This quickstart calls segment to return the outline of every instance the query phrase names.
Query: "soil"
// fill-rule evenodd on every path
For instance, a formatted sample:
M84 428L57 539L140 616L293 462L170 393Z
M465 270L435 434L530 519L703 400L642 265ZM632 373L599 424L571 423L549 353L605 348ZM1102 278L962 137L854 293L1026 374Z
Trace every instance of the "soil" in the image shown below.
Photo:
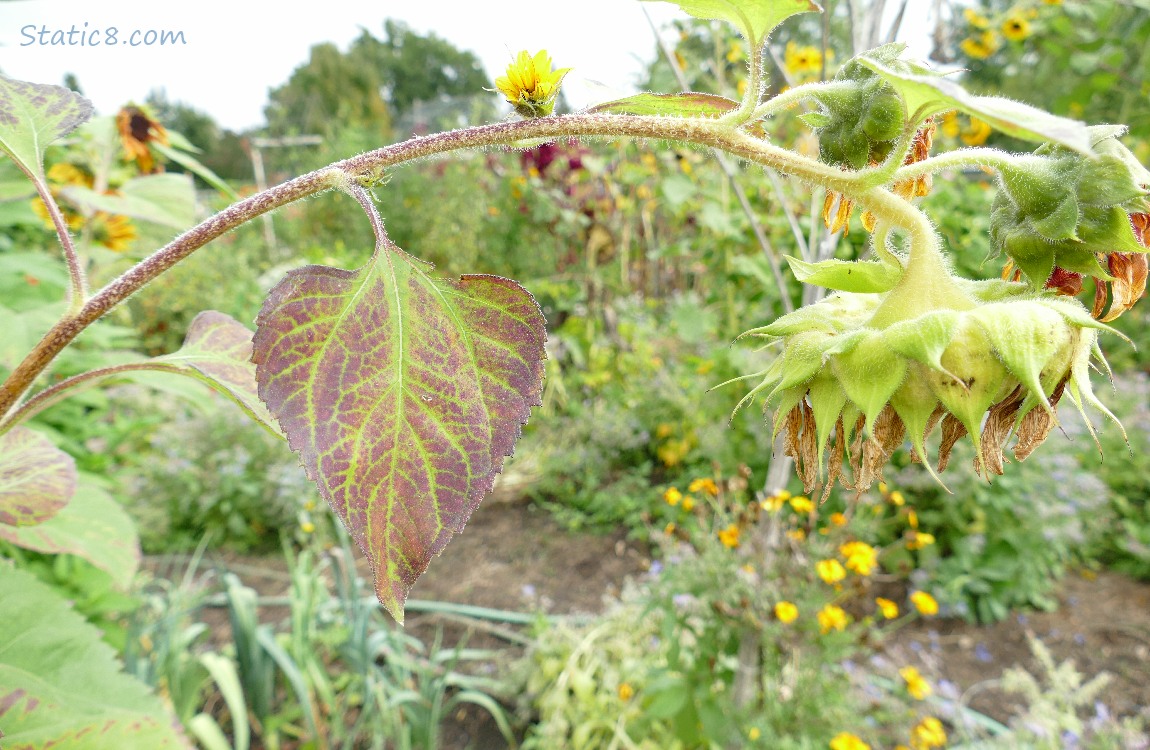
M887 640L883 657L897 665L914 664L939 687L939 692L959 696L968 707L1006 724L1017 711L1017 700L1003 693L996 682L1005 669L1020 666L1034 673L1038 666L1027 643L1028 634L1041 639L1059 663L1070 659L1087 679L1104 671L1113 677L1100 698L1115 716L1133 716L1150 708L1150 584L1105 572L1095 575L1071 574L1061 582L1057 612L1019 614L992 626L978 626L960 620L932 619L915 622ZM464 532L454 539L412 590L411 599L443 601L512 611L557 614L595 613L601 609L605 598L617 593L626 577L641 574L650 564L647 550L618 533L607 535L572 533L558 526L548 512L523 503L487 502L474 515ZM408 611L406 629L430 642L440 630L447 646L465 639L468 647L501 649L513 657L519 647L500 635L502 626L468 627L443 616ZM459 712L447 724L443 747L491 750L507 746L486 714L473 708ZM287 587L283 559L215 559L216 564L231 568L262 594L283 594ZM218 635L227 640L227 616L220 610L204 613ZM270 621L282 620L287 610L271 608L260 614Z

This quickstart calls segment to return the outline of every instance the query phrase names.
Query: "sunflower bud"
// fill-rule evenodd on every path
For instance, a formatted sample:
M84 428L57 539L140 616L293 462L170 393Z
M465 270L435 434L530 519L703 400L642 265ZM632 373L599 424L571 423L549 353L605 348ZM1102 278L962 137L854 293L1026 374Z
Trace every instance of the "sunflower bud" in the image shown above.
M821 93L816 96L823 109L806 120L816 127L819 137L821 159L826 163L856 170L885 159L894 146L906 122L905 105L896 90L868 68L855 60L846 64L835 77L835 81L852 84L846 88Z
M906 437L916 459L938 478L927 459L926 438L941 424L937 471L945 470L953 444L968 434L975 448L977 470L987 477L1003 473L1005 443L1015 435L1014 457L1021 461L1043 442L1056 423L1056 405L1068 390L1080 411L1087 402L1113 418L1091 391L1088 372L1098 330L1113 330L1092 318L1075 299L1028 292L1020 283L956 281L977 304L969 310L937 309L877 329L869 324L885 295L840 292L752 332L782 343L782 352L747 399L766 393L765 406L776 408L775 435L786 429L785 444L809 493L826 478L824 498L837 478L843 487L860 492L882 478L882 468ZM851 470L849 477L842 473L844 458Z
M1108 271L1099 261L1099 255L1146 252L1136 235L1129 215L1146 211L1150 174L1117 139L1123 130L1112 126L1091 127L1094 158L1087 158L1060 146L1046 144L1031 155L1014 159L1000 170L1000 187L991 208L991 240L1025 275L1033 288L1043 287L1057 267L1064 273L1079 273L1110 281Z

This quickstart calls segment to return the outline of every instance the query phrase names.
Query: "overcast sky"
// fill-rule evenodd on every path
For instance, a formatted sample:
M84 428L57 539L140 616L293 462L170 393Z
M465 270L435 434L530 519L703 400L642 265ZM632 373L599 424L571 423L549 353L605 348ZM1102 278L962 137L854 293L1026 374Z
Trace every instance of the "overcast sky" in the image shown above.
M654 40L643 11L645 7L659 25L684 15L671 3L630 0L577 0L566 7L580 9L556 19L558 4L524 0L374 0L323 0L298 6L241 0L140 1L113 0L0 0L0 71L11 78L60 84L66 72L75 73L83 90L101 113L111 113L130 100L142 101L152 89L165 88L170 100L185 102L212 115L223 126L237 131L262 124L268 89L286 82L293 69L307 60L311 45L330 40L344 49L363 27L381 38L383 18L399 18L420 34L433 31L458 47L476 52L491 77L499 74L518 49L549 49L558 66L575 68L564 83L568 99L575 108L634 91L638 74L654 53ZM149 31L182 32L187 44L131 46L133 31L139 43ZM40 30L75 30L73 46L40 45ZM916 15L904 27L920 40L928 37L925 15ZM114 28L119 45L81 46L81 35L107 42L108 30ZM910 5L922 12L926 2L915 0Z

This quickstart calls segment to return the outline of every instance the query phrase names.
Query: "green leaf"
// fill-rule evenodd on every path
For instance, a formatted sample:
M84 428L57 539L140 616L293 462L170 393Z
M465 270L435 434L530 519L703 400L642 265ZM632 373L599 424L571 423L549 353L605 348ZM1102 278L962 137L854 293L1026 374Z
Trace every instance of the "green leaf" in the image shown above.
M728 98L704 93L689 92L677 94L665 94L643 93L597 105L589 109L588 113L603 113L618 114L693 117L718 117L738 107L738 103Z
M842 291L865 293L885 292L891 290L902 276L903 270L895 265L874 261L846 261L835 259L814 263L809 263L793 257L785 256L797 280L805 283Z
M690 15L705 20L719 20L728 22L737 27L755 50L759 49L773 29L786 19L795 14L822 10L813 0L663 0L674 4Z
M0 538L20 547L48 554L71 554L82 558L110 574L117 585L125 589L132 583L140 561L135 524L116 500L95 484L81 480L70 502L52 518L35 526L23 528L0 525Z
M159 141L150 141L149 146L180 166L199 177L206 183L231 199L238 201L240 197L230 185L188 152L199 151L180 135L178 144L175 131L168 131L168 136L173 145L166 145Z
M0 573L0 612L4 613L4 638L0 640L0 718L4 750L28 750L55 747L77 750L172 750L191 747L160 702L144 684L122 672L112 649L101 641L100 632L81 618L65 600L25 571L13 569Z
M0 149L16 162L25 173L42 184L46 179L43 168L44 151L48 145L69 133L92 116L93 106L88 100L64 87L18 81L0 76Z
M494 481L533 405L540 404L544 362L545 320L531 295L514 282L493 276L465 276L457 281L430 278L417 260L388 243L364 267L351 271L315 265L291 271L270 293L258 317L253 356L261 395L313 480L371 562L379 601L401 622L407 592L432 559L464 525Z
M195 223L195 196L193 183L189 176L182 174L167 173L134 177L123 184L118 195L102 194L84 186L72 185L64 188L61 193L64 199L78 207L118 214L180 230L186 229Z
M46 437L28 428L17 426L0 436L0 524L23 526L41 523L56 515L68 502L75 491L77 478L74 460L54 445Z
M249 416L274 434L282 437L275 420L259 397L256 382L256 366L251 362L253 333L245 326L226 314L215 311L204 311L197 315L188 328L184 344L177 352L153 359L151 363L168 366L182 374L189 375L206 384L234 401Z
M983 120L1002 133L1025 140L1058 143L1087 156L1093 156L1090 132L1084 123L1055 115L1019 102L998 97L977 96L968 92L956 83L924 65L913 61L881 59L872 52L856 58L891 84L904 98L908 112L918 120L956 108Z

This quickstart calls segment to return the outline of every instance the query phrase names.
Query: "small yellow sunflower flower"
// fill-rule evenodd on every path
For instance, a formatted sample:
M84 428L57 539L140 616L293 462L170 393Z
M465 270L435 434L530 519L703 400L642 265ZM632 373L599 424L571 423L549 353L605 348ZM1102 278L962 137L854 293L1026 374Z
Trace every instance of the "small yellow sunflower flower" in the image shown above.
M915 591L910 596L911 601L919 613L926 616L932 616L937 614L939 610L938 603L932 595L923 591Z
M849 623L849 617L843 609L835 605L826 605L818 612L817 617L821 633L826 634L833 630L838 631L843 631Z
M805 73L816 73L821 71L823 60L821 50L813 46L806 46L800 47L792 41L787 43L784 55L784 67L793 76L799 76Z
M1000 45L998 37L993 31L987 30L976 36L963 39L959 46L963 53L972 58L977 59L985 59L996 53Z
M930 750L943 747L947 741L947 736L940 721L936 718L927 716L911 729L911 747L915 750Z
M525 50L520 52L507 69L505 76L496 79L495 86L522 117L529 118L547 116L553 112L563 78L572 68L565 68L552 71L552 60L545 49L532 56Z
M871 746L855 735L847 732L841 732L833 738L829 744L830 750L871 750Z
M816 571L819 577L825 582L829 584L837 583L843 580L846 576L846 572L839 560L829 559L820 560L816 565Z
M670 487L664 492L663 497L664 501L669 505L673 507L679 505L683 498L681 491L674 487Z
M992 131L991 126L987 123L979 118L971 117L969 126L961 131L960 135L960 139L965 145L972 146L979 146L985 143L989 137Z
M111 214L102 211L96 213L91 220L92 236L94 241L115 252L122 252L128 249L137 236L135 226L127 216Z
M777 619L784 624L788 624L794 621L798 617L799 613L797 606L791 602L783 600L777 603L774 607L774 613Z
M923 700L931 695L933 691L931 685L920 673L914 666L908 666L899 670L899 674L903 679L906 685L907 692L916 700Z
M1011 41L1024 41L1031 33L1029 21L1023 16L1016 14L1010 14L1003 23L1001 28L1001 32L1004 37Z
M899 607L894 601L881 597L877 597L875 601L883 617L888 620L895 619L899 616Z

